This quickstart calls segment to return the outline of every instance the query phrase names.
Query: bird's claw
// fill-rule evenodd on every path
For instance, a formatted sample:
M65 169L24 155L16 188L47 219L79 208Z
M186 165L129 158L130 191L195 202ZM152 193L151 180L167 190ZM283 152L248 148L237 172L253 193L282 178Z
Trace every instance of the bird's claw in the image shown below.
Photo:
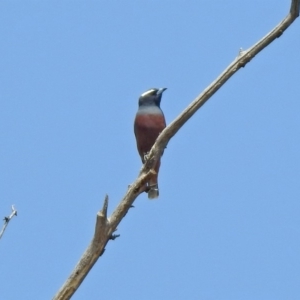
M149 152L148 152L144 154L144 162L146 162L148 160L149 156Z

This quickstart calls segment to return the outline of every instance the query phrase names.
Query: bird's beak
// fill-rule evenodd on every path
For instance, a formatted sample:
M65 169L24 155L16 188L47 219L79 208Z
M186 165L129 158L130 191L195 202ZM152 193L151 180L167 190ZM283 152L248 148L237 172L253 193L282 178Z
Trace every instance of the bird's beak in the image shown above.
M159 95L163 93L167 88L160 88L157 93L157 95Z

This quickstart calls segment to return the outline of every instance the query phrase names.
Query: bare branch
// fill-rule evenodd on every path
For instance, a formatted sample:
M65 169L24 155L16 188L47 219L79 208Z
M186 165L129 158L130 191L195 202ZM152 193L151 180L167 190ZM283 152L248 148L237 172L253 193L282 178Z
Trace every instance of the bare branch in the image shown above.
M168 125L158 137L149 154L146 162L142 168L138 177L132 185L128 188L127 192L109 219L107 219L107 214L108 198L106 197L104 202L103 209L97 214L95 234L92 241L78 263L71 275L57 294L52 300L65 300L70 299L98 258L104 253L107 242L111 239L114 239L120 235L113 235L113 233L130 208L137 197L146 190L145 183L154 171L152 169L170 140L178 131L213 94L234 74L242 67L243 67L257 54L266 47L283 33L299 15L300 0L292 0L290 11L286 18L281 22L269 33L249 49L245 50L240 49L238 56L213 83L206 88L172 123Z
M145 185L147 182L149 178L155 171L150 169L146 174L141 171L140 175L139 176L135 182L130 186L126 194L117 207L109 219L111 225L113 229L115 229L131 207L136 198L143 192L145 191Z
M109 223L107 219L108 197L106 194L102 210L97 213L96 220L95 230L93 238L90 244L82 256L80 260L65 283L64 284L53 299L70 299L95 263L100 256L104 253L104 249L111 235Z
M17 216L17 211L14 206L13 204L11 208L12 210L11 214L7 217L4 217L4 223L0 233L0 239L1 239L7 226L8 226L9 221L15 216Z
M290 12L285 19L281 22L264 37L250 48L246 50L241 49L237 58L227 67L223 73L202 92L173 122L166 127L157 139L148 156L149 158L145 164L141 172L147 172L155 163L167 145L170 140L178 131L196 112L227 80L237 72L240 68L245 66L256 55L282 34L292 23L299 15L300 0L292 0Z
M105 198L103 205L103 207L101 211L100 212L101 217L105 219L107 218L108 201L108 195L106 195Z

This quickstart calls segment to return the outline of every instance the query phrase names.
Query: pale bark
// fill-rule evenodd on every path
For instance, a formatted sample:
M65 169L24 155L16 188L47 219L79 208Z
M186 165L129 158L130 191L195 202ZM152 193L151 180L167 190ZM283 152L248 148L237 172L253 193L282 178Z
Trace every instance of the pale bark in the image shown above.
M106 245L110 239L113 239L117 236L112 233L116 231L118 225L129 210L135 200L141 193L145 191L145 183L153 171L152 168L170 140L178 131L209 98L234 74L241 68L245 66L251 59L281 35L292 23L299 15L300 0L292 0L289 14L273 29L259 41L250 48L245 50L240 50L239 54L220 76L203 91L172 123L168 125L158 137L149 154L146 162L142 168L138 177L128 189L124 197L110 217L107 218L108 197L106 196L102 210L97 214L95 231L93 239L69 277L53 299L56 300L63 300L70 299L86 276L99 257L103 254Z
M7 226L8 226L8 224L13 217L16 216L17 216L17 211L14 206L13 204L11 208L12 210L11 214L7 217L4 217L4 223L2 228L0 232L0 239L1 239Z

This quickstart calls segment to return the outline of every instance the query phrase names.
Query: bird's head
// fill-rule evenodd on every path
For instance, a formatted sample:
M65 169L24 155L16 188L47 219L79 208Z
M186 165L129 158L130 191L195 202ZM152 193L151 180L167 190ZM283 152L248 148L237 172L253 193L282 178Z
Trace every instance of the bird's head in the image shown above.
M154 105L160 107L161 98L163 93L167 88L162 88L158 89L156 88L152 88L150 89L149 89L142 94L141 95L139 99L139 106L150 106Z

